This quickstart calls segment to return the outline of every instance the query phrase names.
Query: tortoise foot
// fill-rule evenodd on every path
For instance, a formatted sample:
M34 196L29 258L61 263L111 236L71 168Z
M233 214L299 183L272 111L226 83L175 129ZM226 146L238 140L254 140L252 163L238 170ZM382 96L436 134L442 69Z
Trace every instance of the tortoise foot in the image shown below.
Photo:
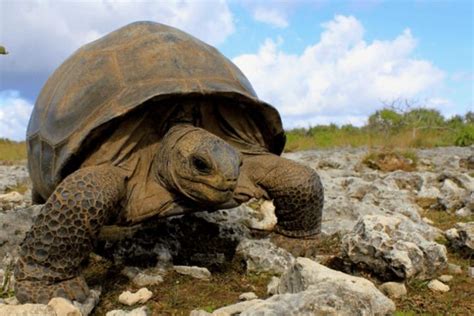
M51 284L40 281L17 281L15 287L15 294L20 303L24 303L28 302L35 303L47 304L52 297L62 297L72 301L74 300L82 303L86 300L90 292L88 287L83 277L75 277L75 278Z

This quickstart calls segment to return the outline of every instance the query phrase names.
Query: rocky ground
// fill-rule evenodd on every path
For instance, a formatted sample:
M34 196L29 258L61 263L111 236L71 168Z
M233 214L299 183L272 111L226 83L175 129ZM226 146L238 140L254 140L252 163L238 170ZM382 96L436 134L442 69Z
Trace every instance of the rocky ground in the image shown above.
M325 188L325 204L322 235L315 239L307 240L289 239L266 232L276 223L271 202L255 201L235 209L209 213L204 212L144 224L129 228L110 226L103 229L97 241L96 251L85 264L84 273L93 291L85 304L55 298L47 305L18 305L14 297L11 268L17 255L17 247L42 206L31 206L27 171L23 164L0 166L0 315L314 315L398 315L435 314L474 315L474 215L474 148L451 147L416 151L413 159L395 155L373 162L365 149L342 149L289 153L286 157L302 162L318 170ZM385 171L384 165L407 165L404 170Z

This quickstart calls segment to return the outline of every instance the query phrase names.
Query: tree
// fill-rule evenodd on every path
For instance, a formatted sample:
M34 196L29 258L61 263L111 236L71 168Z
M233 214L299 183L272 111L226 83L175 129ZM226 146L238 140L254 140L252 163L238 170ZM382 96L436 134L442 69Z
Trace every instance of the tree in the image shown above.
M369 117L368 121L368 125L370 129L387 132L395 130L400 128L403 124L403 116L398 113L393 109L386 108L377 111Z

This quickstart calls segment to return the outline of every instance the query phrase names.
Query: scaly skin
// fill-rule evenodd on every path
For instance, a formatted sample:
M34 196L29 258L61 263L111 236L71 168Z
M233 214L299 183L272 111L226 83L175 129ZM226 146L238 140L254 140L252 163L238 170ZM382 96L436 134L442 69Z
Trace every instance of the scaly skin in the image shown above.
M15 276L16 280L15 291L17 299L21 302L47 303L52 297L64 297L82 302L87 298L89 290L83 278L79 276L79 268L82 261L87 258L93 246L94 241L101 227L113 218L117 210L116 206L121 199L125 192L125 180L118 169L111 167L98 166L78 170L66 178L56 189L47 201L21 246L20 257L15 269Z
M275 231L283 235L290 237L299 238L312 236L320 233L324 197L323 188L319 176L314 170L309 167L287 159L271 154L265 154L261 155L247 155L244 159L243 165L241 169L241 175L245 175L256 186L250 190L257 191L263 190L265 195L274 201L275 211L278 221ZM261 192L255 197L260 197Z

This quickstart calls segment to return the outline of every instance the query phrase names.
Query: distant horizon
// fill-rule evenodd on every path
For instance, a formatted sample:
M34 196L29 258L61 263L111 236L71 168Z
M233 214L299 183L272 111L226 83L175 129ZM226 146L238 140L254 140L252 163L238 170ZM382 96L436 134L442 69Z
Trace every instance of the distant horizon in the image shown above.
M41 88L50 74L71 54L81 46L129 23L139 20L151 20L179 28L214 46L235 63L246 75L261 99L275 106L281 114L285 130L316 125L363 125L371 114L396 99L418 100L420 106L438 110L446 118L474 111L473 20L473 2L466 0L444 1L392 1L374 0L269 2L265 1L191 1L159 3L155 2L79 2L26 0L22 1L1 1L0 6L0 43L10 54L0 56L0 137L19 140L24 139L31 110Z

